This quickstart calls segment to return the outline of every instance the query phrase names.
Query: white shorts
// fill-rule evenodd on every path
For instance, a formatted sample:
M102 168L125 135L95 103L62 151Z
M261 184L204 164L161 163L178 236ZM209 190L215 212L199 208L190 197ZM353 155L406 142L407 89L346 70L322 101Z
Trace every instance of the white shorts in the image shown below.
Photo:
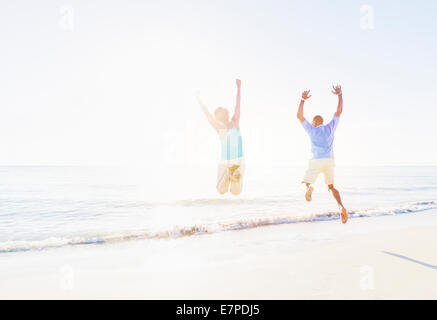
M320 173L323 173L325 179L325 183L328 185L334 184L334 169L335 165L334 158L323 158L321 159L313 159L309 160L308 168L303 179L303 183L314 184L316 181Z

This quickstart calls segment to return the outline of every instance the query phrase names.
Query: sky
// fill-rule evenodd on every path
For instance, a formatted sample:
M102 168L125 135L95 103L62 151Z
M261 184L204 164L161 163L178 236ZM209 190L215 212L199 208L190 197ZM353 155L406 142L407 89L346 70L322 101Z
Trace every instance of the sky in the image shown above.
M336 163L344 165L437 165L435 122L437 118L437 97L434 92L437 72L437 2L432 0L409 2L383 0L369 2L363 1L221 0L108 1L94 0L72 1L1 1L0 8L0 37L1 41L0 78L0 165L166 165L211 164L217 161L219 153L219 139L202 114L195 98L198 89L211 112L219 105L232 110L235 104L235 78L242 79L241 126L246 162L261 165L303 165L310 156L309 140L296 118L301 91L311 89L313 95L304 108L307 119L320 113L328 122L335 111L338 99L330 93L331 84L341 84L344 92L344 111L336 133L335 148Z

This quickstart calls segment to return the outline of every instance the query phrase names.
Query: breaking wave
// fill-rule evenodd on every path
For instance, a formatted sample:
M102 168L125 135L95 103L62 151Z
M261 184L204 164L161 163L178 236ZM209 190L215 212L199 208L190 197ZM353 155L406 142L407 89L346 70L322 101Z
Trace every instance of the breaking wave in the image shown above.
M226 231L242 230L266 226L285 224L314 222L332 220L340 218L338 212L326 212L322 213L286 216L288 215L276 216L263 216L249 217L222 221L202 225L182 226L175 226L172 230L152 231L144 230L126 231L111 233L98 234L67 238L48 238L43 240L21 241L7 241L0 244L0 253L47 249L52 248L57 248L66 246L100 244L104 244L136 240L171 239L196 235L209 234ZM385 207L353 211L350 212L350 218L369 217L392 215L415 213L437 208L437 200L435 201L427 201L407 203L396 207ZM205 205L210 200L196 200L196 202L200 201L199 205ZM194 204L189 201L180 204L189 206Z

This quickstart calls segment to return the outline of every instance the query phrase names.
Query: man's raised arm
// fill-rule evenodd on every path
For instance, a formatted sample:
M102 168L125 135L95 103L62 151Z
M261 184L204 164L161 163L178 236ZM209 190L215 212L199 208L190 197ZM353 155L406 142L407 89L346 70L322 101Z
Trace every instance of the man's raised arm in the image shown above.
M341 86L337 85L339 86L333 86L333 88L332 93L338 96L339 100L338 101L338 105L336 113L333 115L339 118L342 113L343 109L343 102L342 91Z
M306 100L312 96L310 94L309 96L310 90L307 91L304 91L302 94L302 98L300 102L298 110L297 117L301 123L305 120L304 116L303 115L303 109L305 100Z

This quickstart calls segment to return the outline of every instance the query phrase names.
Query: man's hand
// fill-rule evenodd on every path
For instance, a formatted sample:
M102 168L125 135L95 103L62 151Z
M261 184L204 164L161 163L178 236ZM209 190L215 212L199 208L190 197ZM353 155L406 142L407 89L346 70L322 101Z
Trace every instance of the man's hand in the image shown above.
M336 86L333 86L333 88L332 93L338 96L338 104L336 113L334 114L336 117L340 117L342 113L343 109L343 103L342 90L340 85Z
M302 99L305 100L309 99L312 95L308 94L310 93L310 90L306 90L308 91L304 91L302 94Z
M310 95L310 90L309 90L302 92L302 97L301 101L299 105L297 116L297 117L301 123L305 120L303 113L304 101L310 98L313 95Z
M236 79L236 84L239 89L241 86L241 80L240 79Z
M341 96L342 94L342 90L340 85L336 86L333 86L333 90L331 92L336 95Z

